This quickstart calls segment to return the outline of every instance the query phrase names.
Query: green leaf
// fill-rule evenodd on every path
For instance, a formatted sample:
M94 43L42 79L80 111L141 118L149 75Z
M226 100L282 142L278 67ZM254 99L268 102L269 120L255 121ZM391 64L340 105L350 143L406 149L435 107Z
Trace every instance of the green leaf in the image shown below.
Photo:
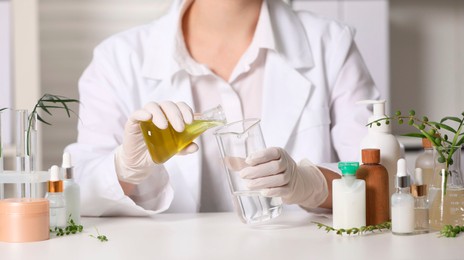
M426 138L424 134L418 133L409 133L401 135L404 136L411 137L420 138Z
M43 123L48 125L52 125L51 124L44 120L41 116L37 114L37 120L38 120Z
M456 130L455 130L451 127L443 123L439 123L438 125L442 128L447 130L453 133L456 133Z
M440 123L442 123L448 120L450 120L454 121L458 123L461 123L461 119L460 119L456 117L455 117L447 116L449 117L445 117L441 119Z
M456 146L460 146L464 144L464 135L463 138L462 136L460 140L459 138L459 140L456 144Z

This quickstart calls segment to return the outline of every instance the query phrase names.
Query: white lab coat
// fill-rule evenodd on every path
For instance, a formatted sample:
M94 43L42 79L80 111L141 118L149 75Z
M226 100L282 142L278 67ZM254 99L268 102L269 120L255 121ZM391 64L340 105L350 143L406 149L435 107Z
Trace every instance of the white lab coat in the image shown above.
M82 214L94 216L109 215L144 215L167 210L171 212L198 212L201 178L201 152L185 156L175 156L163 165L133 192L131 197L125 196L118 182L114 167L114 154L116 147L122 143L123 127L130 114L150 101L184 101L195 109L188 74L180 69L178 62L171 57L179 19L179 5L177 1L166 15L150 24L132 29L109 38L95 49L94 58L79 82L80 100L81 99L78 142L67 147L76 162L76 180L80 183L82 191ZM266 60L263 90L262 129L267 146L284 147L296 161L306 158L316 163L333 162L340 160L357 160L359 143L366 132L365 125L370 112L365 106L354 104L358 100L378 98L378 94L353 42L354 33L350 28L337 22L319 17L307 12L294 13L288 6L279 0L269 0L268 5L277 45L277 51L269 51Z

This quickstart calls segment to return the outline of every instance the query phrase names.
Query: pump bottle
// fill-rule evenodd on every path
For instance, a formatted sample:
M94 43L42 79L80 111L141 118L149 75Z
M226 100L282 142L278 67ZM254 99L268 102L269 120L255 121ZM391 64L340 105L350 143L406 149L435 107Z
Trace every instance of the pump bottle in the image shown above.
M66 226L67 222L66 214L65 201L63 191L63 181L59 179L59 166L53 165L50 170L50 180L48 183L48 191L45 197L49 200L50 210L50 229L54 229L56 227L62 228Z
M71 155L66 151L63 155L62 165L64 180L64 194L66 205L66 216L74 221L75 224L80 224L80 188L78 184L74 181L73 177L74 173L73 172L73 168L71 159Z
M366 183L366 225L377 225L389 221L390 217L390 206L389 184L388 173L385 167L379 163L380 161L380 149L362 149L362 161L363 163L356 172L356 177L365 181Z
M380 163L387 169L389 177L389 197L395 192L395 182L396 164L401 155L401 151L399 142L391 132L391 126L383 121L378 125L375 123L368 127L368 133L362 140L360 145L361 150L368 148L380 149L381 158L380 159ZM373 115L368 119L368 123L381 119L386 117L385 112L385 100L366 100L358 102L358 104L373 104Z
M342 178L334 180L332 184L333 206L333 227L337 229L343 228L345 229L364 226L366 225L366 198L365 194L366 188L365 181L363 180L356 179L355 173L359 166L359 162L339 162L338 167L342 172Z
M391 206L392 218L391 223L392 233L396 235L409 235L414 233L415 226L414 211L414 199L410 192L410 178L406 171L406 163L405 159L399 159L397 165L398 165L397 178L396 192L392 195L391 200Z

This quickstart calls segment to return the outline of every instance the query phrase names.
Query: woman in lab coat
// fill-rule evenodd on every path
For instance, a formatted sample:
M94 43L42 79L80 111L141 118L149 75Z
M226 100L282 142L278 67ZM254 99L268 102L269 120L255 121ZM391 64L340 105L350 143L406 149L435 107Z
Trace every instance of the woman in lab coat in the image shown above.
M284 203L308 210L320 207L331 208L331 181L339 175L316 165L341 160L357 160L359 143L366 130L364 126L370 113L365 107L354 105L357 100L378 98L378 94L353 40L354 34L350 28L340 23L305 12L295 12L280 0L187 0L175 1L167 14L153 22L110 37L95 49L93 60L81 77L79 87L81 104L79 112L78 141L66 148L74 156L76 177L82 188L82 214L92 216L115 215L146 215L164 211L173 212L232 211L231 196L214 137L209 130L183 151L162 165L153 164L145 148L138 124L142 120L151 120L161 128L166 127L168 121L180 132L192 119L192 111L202 111L221 104L229 122L253 117L260 118L263 134L268 148L248 159L252 165L242 175L252 189L261 189L269 196L282 196Z

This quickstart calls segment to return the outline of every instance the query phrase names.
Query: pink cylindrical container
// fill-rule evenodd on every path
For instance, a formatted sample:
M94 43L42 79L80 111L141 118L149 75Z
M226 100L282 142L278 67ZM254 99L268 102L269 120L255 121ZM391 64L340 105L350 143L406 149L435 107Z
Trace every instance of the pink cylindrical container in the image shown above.
M46 199L37 199L14 198L8 199L0 200L0 241L5 242L27 242L40 241L49 239L50 234L49 227L49 201Z

